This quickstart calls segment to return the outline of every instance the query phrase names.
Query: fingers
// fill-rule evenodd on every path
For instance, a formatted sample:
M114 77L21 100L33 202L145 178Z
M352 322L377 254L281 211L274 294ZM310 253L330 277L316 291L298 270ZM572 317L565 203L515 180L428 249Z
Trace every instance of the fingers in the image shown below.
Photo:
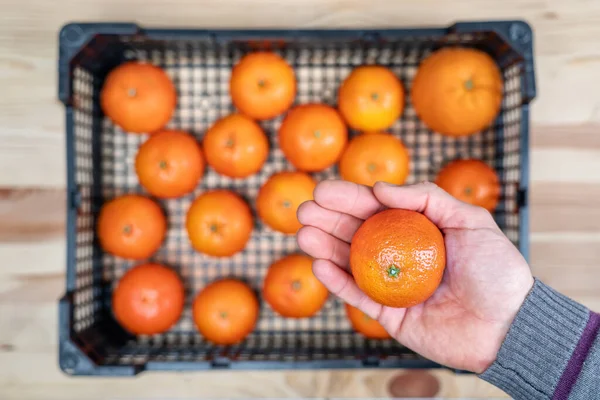
M300 205L297 213L299 222L303 225L309 225L320 229L325 232L330 234L339 239L346 242L350 242L354 234L361 224L363 220L347 214L323 208L313 201L308 201Z
M297 241L300 248L307 254L316 259L323 259L328 260L342 267L347 268L349 264L349 258L350 248L349 244L328 234L317 228L310 226L304 226L297 232Z
M351 275L329 260L315 259L313 262L313 273L323 284L328 290L347 303L359 309L365 313L370 317L379 321L388 332L399 340L398 337L402 323L406 314L406 309L385 307L371 299L363 292L359 289Z
M313 263L313 273L323 284L328 290L349 304L360 309L372 318L377 319L381 312L382 306L371 299L360 290L350 275L335 264L328 260L316 259Z
M317 204L323 208L351 215L357 218L365 219L382 209L381 203L374 196L371 188L346 181L336 180L321 181L314 190L314 199Z
M377 181L373 188L373 194L382 204L390 208L399 208L421 212L441 229L464 228L470 229L483 228L498 228L489 212L480 207L473 206L456 199L434 184L429 182L405 186L397 186Z

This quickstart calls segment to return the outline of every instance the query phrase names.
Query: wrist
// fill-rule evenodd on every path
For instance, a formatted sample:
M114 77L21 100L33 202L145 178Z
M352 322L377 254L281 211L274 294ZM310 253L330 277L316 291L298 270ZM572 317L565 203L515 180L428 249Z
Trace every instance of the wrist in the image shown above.
M533 398L540 397L540 392L550 399L588 321L589 311L583 306L558 293L536 280L532 289L516 316L497 354L496 358L486 370L481 374L481 378L495 385L514 397L523 398Z
M490 367L498 357L498 354L517 316L531 292L535 289L535 279L530 275L528 280L525 281L520 288L514 291L510 299L505 302L502 317L494 321L491 332L495 332L489 338L489 346L488 351L482 353L482 356L474 368L473 372L480 374Z

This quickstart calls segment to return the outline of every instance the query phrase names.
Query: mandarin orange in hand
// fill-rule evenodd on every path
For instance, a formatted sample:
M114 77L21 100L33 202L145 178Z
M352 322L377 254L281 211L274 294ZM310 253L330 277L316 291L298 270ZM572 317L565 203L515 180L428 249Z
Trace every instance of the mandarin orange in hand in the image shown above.
M436 180L436 184L456 198L467 203L482 207L491 212L495 209L498 203L500 194L500 185L498 176L495 170L480 160L472 159L465 160L455 160L444 167L438 174Z
M232 345L240 342L253 330L259 316L259 304L255 294L249 286L237 279L222 279L208 285L198 293L193 303L193 319L197 328L207 341L220 345Z
M176 272L162 265L156 264L137 265L125 273L118 283L112 298L112 307L116 320L128 331L134 334L142 334L147 335L158 334L166 331L178 321L183 310L185 299L184 287Z
M161 129L168 123L175 109L177 101L177 95L175 87L168 75L160 68L154 65L136 62L129 62L119 66L110 72L105 81L100 94L101 107L106 116L125 131L133 133L152 133Z
M195 199L188 210L186 218L186 227L190 241L194 249L209 256L224 257L231 256L244 249L251 235L253 227L253 218L249 206L239 195L227 190L215 190L204 193Z
M413 81L411 92L411 98L417 115L431 130L450 136L462 136L474 134L491 125L500 111L503 93L503 81L498 67L490 56L480 50L465 48L444 48L433 53L422 62Z
M299 170L311 172L323 170L331 166L339 159L348 139L347 129L339 113L333 108L323 104L304 104L296 107L289 111L282 123L278 133L279 145L287 159Z
M268 157L269 147L268 139L262 129L255 121L241 114L233 114L217 120L209 129L204 136L203 143L208 164L221 174L233 178L245 178L259 171Z
M345 307L348 319L349 319L354 330L371 339L386 339L391 337L389 334L377 320L370 317L362 311L346 303L345 302Z
M380 66L361 66L353 70L340 86L338 94L338 107L348 125L354 129L364 131L377 131L389 128L402 114L404 107L404 91L401 81L387 68Z
M159 205L148 198L137 195L125 195L114 199L104 204L100 211L97 222L97 233L101 247L107 252L120 257L139 260L148 258L158 250L166 235L167 221Z
M245 55L233 69L230 80L230 93L233 104L242 113L254 119L261 120L271 119L284 112L293 104L296 93L296 81L293 69L285 60L275 53L267 52L256 52Z
M515 246L502 232L488 211L457 200L433 183L397 186L379 182L371 188L344 181L327 180L319 183L316 189L314 202L308 202L299 209L299 218L305 226L297 233L297 242L301 249L314 258L313 273L332 292L345 301L378 320L396 340L425 357L451 367L482 373L494 362L511 324L535 282L526 261ZM426 301L410 308L386 307L374 300L376 291L387 298L386 294L408 300L394 306L404 307L424 298L433 291L443 273L442 283ZM404 210L422 211L429 221L425 222L421 217L389 216L390 212L408 213ZM445 241L447 268L443 271L442 234ZM379 223L372 223L370 217L383 209L391 210L378 215ZM370 297L356 285L360 281L363 288L369 286ZM405 255L404 259L397 262L395 255ZM431 223L438 227L442 233L437 232ZM363 260L357 265L357 255ZM347 270L350 263L353 275ZM472 332L481 332L473 337Z
M328 297L328 289L312 274L312 258L304 255L295 254L284 257L272 264L269 268L263 284L263 296L265 300L276 312L285 317L298 318L310 317L317 313L324 305Z
M204 171L204 159L199 145L193 136L183 131L165 130L154 134L140 146L135 161L135 168L140 184L152 195L161 198L174 198L182 196L194 190L201 179Z
M358 229L352 239L350 249L350 265L354 279L358 287L373 300L386 306L400 308L412 307L425 301L434 293L441 281L445 269L446 257L444 239L439 229L423 214L413 211L398 209L388 209L369 217Z
M270 227L275 230L288 234L295 234L301 226L296 215L299 206L304 202L313 199L313 192L317 182L307 174L299 172L281 172L271 176L260 189L256 200L257 212L261 219Z
M380 181L399 185L405 182L409 174L410 166L410 158L407 150L399 138L385 133L365 133L353 138L342 155L339 165L340 176L345 180L364 185L373 186L375 182Z

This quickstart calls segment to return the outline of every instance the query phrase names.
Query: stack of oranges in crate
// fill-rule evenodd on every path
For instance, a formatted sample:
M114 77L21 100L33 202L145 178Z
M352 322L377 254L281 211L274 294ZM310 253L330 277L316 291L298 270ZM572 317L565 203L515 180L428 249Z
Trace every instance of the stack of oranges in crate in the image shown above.
M402 114L406 100L402 82L386 67L374 65L356 67L341 84L338 93L338 108L316 103L293 106L296 96L296 80L293 68L276 53L256 52L245 55L233 69L229 85L231 99L238 112L218 119L204 134L201 144L188 132L164 129L176 108L177 96L174 84L163 70L150 64L131 62L119 66L108 75L101 92L101 106L106 116L128 133L151 133L135 156L135 170L140 184L153 198L170 199L190 194L201 181L207 165L219 174L236 179L245 179L259 172L269 156L269 139L257 121L268 120L286 113L277 135L279 147L295 171L274 173L262 186L255 200L257 216L272 229L292 236L302 227L295 213L301 204L311 200L317 183L310 174L337 165L342 179L369 186L380 180L401 186L410 174L410 154L400 139L385 132ZM497 66L487 54L474 49L450 48L437 51L423 61L412 84L411 99L418 116L432 130L450 136L463 136L476 133L490 125L501 109L503 82ZM148 335L166 332L180 319L184 306L184 285L173 269L157 264L141 264L129 270L120 280L113 294L113 312L118 322L131 333ZM211 190L198 195L186 212L186 229L190 244L196 251L214 257L230 257L244 249L251 235L254 224L251 208L241 196L230 190ZM157 203L149 197L131 194L116 198L104 204L98 217L97 230L100 246L109 254L133 260L146 260L162 246L167 231L167 218ZM239 343L253 330L259 316L259 303L252 289L242 281L228 278L210 283L198 293L193 303L193 316L196 327L206 340L225 345ZM269 268L263 284L262 297L282 317L305 318L315 315L326 302L329 293L311 272L311 257L294 253L276 261ZM480 160L458 160L447 165L438 175L437 183L459 199L494 210L499 196L499 182L494 170ZM379 324L348 304L347 313L354 329L371 338L390 337ZM361 133L348 141L348 127Z

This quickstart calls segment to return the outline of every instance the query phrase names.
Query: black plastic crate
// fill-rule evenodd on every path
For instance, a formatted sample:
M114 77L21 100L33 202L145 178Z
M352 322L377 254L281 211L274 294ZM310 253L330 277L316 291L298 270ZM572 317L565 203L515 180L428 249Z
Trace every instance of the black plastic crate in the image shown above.
M267 31L143 29L134 24L68 24L60 31L59 97L66 107L67 180L68 186L66 295L60 300L60 368L72 375L132 375L144 370L192 370L218 368L255 369L277 368L438 367L392 340L368 340L351 330L342 303L332 296L322 311L313 318L296 320L279 317L264 305L256 329L242 344L226 347L205 342L192 325L190 307L194 295L207 283L221 276L240 276L258 290L270 262L297 250L294 237L272 232L258 220L251 241L243 252L229 259L215 259L194 252L188 243L184 225L185 213L193 198L208 188L230 188L253 200L260 186L274 172L291 168L276 145L276 132L282 117L261 124L271 139L271 154L261 173L240 182L223 177L210 169L192 196L161 202L169 217L169 230L163 248L151 259L175 268L183 278L187 293L186 309L179 323L165 334L149 337L128 335L113 319L110 305L112 288L125 271L136 264L101 252L95 234L95 217L103 202L124 193L143 192L134 174L133 159L144 136L127 134L104 117L99 105L99 92L107 72L122 62L135 59L151 62L164 68L173 80L179 93L177 110L168 126L193 132L199 139L212 122L234 110L227 91L231 67L246 53L258 49L278 52L295 68L298 84L297 103L323 102L335 105L338 85L355 66L372 62L391 68L403 82L408 96L419 62L435 49L446 46L476 47L489 53L497 61L505 80L502 110L492 127L476 135L455 139L431 132L418 120L409 98L404 113L389 131L400 137L412 153L410 182L432 180L443 163L457 157L477 157L494 166L502 182L501 201L493 217L526 257L528 253L528 155L529 105L535 95L532 30L522 21L459 23L448 28L369 30L271 30ZM336 167L314 175L319 179L337 176Z

